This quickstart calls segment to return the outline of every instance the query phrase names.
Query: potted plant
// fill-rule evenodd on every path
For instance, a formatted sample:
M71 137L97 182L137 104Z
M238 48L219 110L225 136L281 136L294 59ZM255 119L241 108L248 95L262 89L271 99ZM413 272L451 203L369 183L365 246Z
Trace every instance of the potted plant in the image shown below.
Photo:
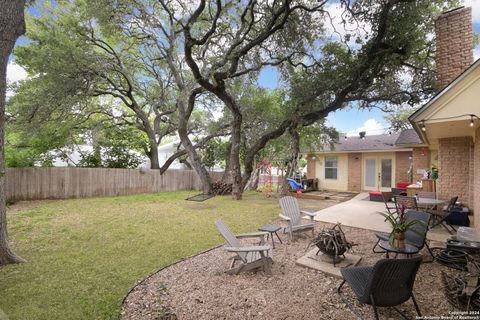
M420 221L416 220L407 220L405 214L406 206L401 206L399 214L393 213L391 214L381 213L391 225L392 230L390 234L390 243L392 247L399 248L405 248L405 235L406 231L410 229L414 225Z

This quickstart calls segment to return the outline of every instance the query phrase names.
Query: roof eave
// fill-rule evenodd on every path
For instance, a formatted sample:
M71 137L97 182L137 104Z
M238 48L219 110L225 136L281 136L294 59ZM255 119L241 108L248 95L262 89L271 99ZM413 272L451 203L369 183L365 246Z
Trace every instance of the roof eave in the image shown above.
M324 150L316 151L302 152L305 154L317 154L338 153L345 154L350 153L363 153L363 152L367 153L380 152L378 153L387 152L411 151L413 147L406 147L402 146L401 148L385 149L373 149L353 150Z
M480 59L477 59L470 67L466 69L458 76L453 80L444 88L436 94L425 104L408 117L408 119L419 136L426 144L430 144L429 143L428 139L424 131L421 130L417 124L421 115L433 105L434 105L436 101L453 87L457 85L460 82L468 75L476 69L480 64Z
M458 76L453 80L444 88L436 94L425 104L411 115L410 115L408 119L413 125L412 121L416 121L424 111L426 111L433 104L444 94L460 82L468 75L476 69L480 64L480 57L472 65L466 69Z
M407 144L395 144L400 148L408 148L425 147L429 145L426 143L409 143L411 144L405 143Z
M453 87L457 85L460 82L468 75L476 69L480 64L480 59L477 59L470 67L465 70L458 76L453 80L444 88L436 94L425 104L408 117L409 122L410 122L420 138L427 144L429 144L429 141L427 137L425 132L418 126L418 122L423 113L427 110L433 105L434 105L436 101Z

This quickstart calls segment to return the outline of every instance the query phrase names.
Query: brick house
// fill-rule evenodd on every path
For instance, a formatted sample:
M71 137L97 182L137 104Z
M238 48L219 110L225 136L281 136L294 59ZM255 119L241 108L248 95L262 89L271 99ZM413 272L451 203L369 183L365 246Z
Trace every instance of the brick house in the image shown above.
M398 182L410 182L410 171L414 181L422 177L417 172L429 169L431 163L436 164L437 154L429 152L427 144L423 143L414 130L404 130L399 134L366 135L362 132L358 137L349 137L331 146L326 146L324 150L311 153L307 156L307 178L317 178L319 182L319 189L341 191L365 191L378 190L389 191Z
M480 226L480 218L476 218L480 213L480 65L480 59L473 63L473 38L471 20L471 8L460 8L443 14L436 20L437 50L436 56L437 72L437 86L439 90L435 96L426 104L408 118L424 143L428 144L431 150L438 150L438 163L440 175L437 184L438 198L447 199L453 196L459 196L459 201L469 206L474 212L474 226Z
M385 190L388 183L382 184L389 174L388 166L391 161L391 184L405 179L405 167L412 165L415 180L419 178L417 173L434 165L439 169L439 178L436 184L437 198L446 199L456 196L474 212L473 223L477 228L480 224L480 198L480 59L473 63L473 38L471 8L462 7L442 14L436 21L435 29L437 45L436 56L438 93L408 118L414 130L410 130L397 136L385 137L386 135L368 137L364 140L334 145L333 149L312 153L307 156L307 176L320 179L320 188L335 190L362 191L372 190L371 179L377 174L376 189ZM363 149L360 144L369 140L383 141L383 147L365 143ZM331 183L328 178L335 178L335 164L337 173L336 178L342 182ZM408 139L399 139L402 134L406 135Z

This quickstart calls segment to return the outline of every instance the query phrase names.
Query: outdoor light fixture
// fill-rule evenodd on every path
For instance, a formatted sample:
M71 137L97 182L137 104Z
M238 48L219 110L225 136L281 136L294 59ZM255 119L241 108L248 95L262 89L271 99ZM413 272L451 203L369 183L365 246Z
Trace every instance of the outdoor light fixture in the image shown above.
M422 122L421 130L425 132L426 131L425 122L423 119Z
M448 117L445 117L432 119L428 119L429 121L432 120L450 120L455 119L462 118L462 121L466 117L470 116L470 119L469 126L473 128L475 125L475 121L474 123L475 118L478 119L480 119L480 118L478 115L472 114L464 114L460 115ZM421 120L421 122L420 127L423 132L426 132L425 120Z

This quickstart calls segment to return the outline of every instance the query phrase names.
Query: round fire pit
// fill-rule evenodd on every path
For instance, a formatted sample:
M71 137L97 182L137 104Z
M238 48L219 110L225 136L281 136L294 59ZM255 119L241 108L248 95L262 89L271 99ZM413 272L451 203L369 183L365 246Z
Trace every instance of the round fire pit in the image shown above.
M352 248L353 244L347 241L344 233L339 224L335 224L332 228L328 229L324 229L313 239L311 243L316 245L319 249L317 253L322 252L323 254L321 257L322 261L333 263L334 265L346 257L344 255L346 251Z

